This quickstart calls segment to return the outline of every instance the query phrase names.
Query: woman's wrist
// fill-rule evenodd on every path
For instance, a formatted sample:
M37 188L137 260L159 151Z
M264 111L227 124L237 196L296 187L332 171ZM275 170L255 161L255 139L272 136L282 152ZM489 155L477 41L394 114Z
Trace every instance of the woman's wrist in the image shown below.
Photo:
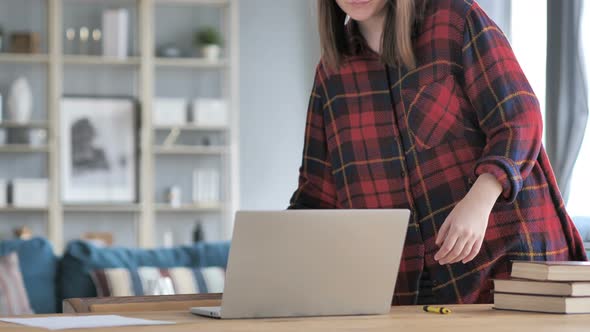
M481 203L485 203L487 207L491 210L495 204L498 198L501 194L503 189L501 183L493 175L488 173L483 173L485 174L480 175L471 188L468 194L471 198Z

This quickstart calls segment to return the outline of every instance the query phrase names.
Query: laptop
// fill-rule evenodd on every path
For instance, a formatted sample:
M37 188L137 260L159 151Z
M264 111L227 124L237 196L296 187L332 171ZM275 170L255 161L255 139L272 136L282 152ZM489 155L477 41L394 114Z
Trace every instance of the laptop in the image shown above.
M389 313L410 215L409 210L288 210L284 211L249 212L237 211L229 256L221 307L191 307L192 314L224 319L350 315L373 315Z

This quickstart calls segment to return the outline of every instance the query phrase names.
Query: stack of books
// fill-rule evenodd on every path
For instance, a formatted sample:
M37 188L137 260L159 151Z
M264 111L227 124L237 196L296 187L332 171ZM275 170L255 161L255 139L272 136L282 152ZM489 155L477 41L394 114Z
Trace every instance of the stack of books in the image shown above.
M538 262L514 261L510 280L494 280L494 309L557 313L590 313L590 262Z

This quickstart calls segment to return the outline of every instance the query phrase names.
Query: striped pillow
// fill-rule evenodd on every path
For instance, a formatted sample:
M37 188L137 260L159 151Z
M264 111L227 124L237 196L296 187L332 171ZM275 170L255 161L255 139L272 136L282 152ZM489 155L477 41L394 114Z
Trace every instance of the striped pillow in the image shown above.
M173 268L141 267L137 269L118 268L94 270L91 274L97 293L98 297L125 296L160 295L186 294L207 293L223 293L225 274L224 269L219 267L193 268L181 267Z
M14 252L7 255L0 257L0 315L5 316L32 314L33 312L30 305L21 272L17 253Z

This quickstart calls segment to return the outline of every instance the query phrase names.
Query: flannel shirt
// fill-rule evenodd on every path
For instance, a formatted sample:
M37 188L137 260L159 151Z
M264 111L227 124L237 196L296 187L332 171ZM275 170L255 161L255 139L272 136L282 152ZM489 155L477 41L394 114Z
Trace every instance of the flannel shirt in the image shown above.
M416 304L421 273L427 268L433 285L433 295L438 303L488 303L492 301L492 278L508 278L512 260L586 260L583 242L566 210L542 142L542 122L539 103L519 65L504 34L474 0L431 0L413 39L417 62L416 69L384 65L373 51L348 56L338 70L331 71L319 61L307 116L304 148L298 188L291 199L290 209L377 209L406 208L412 211L392 304L403 305ZM441 266L433 258L438 249L435 242L438 231L453 208L467 193L478 176L485 173L493 174L502 185L503 191L491 214L481 250L474 261Z

